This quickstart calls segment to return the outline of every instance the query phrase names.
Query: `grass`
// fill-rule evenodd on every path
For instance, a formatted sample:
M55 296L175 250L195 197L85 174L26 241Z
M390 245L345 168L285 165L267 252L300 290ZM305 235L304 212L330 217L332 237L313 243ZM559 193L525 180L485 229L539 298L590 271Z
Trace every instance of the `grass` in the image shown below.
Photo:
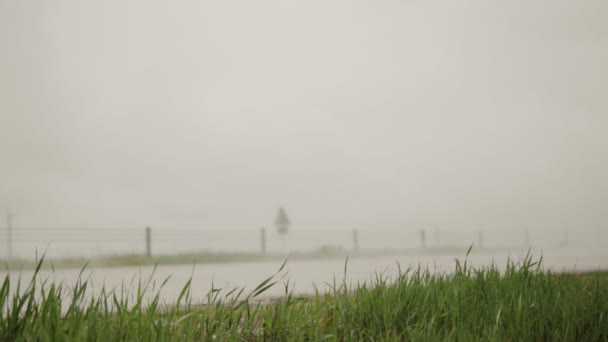
M155 340L228 340L243 341L266 340L325 340L336 341L387 340L455 340L459 341L482 340L496 341L525 340L608 341L608 274L561 274L542 269L541 262L528 257L518 263L509 262L504 272L492 265L476 269L457 260L455 272L448 274L432 274L424 268L407 268L391 279L379 274L368 282L351 286L334 279L328 291L318 291L310 298L295 297L289 290L289 282L281 280L283 266L275 275L264 280L252 291L211 289L204 303L194 303L191 298L192 289L188 281L175 303L164 303L159 291L150 301L143 302L144 293L149 290L151 279L141 281L133 294L120 289L102 291L102 295L92 296L87 280L79 281L73 288L67 289L58 284L46 283L35 275L28 285L13 284L7 275L0 289L0 341L52 340L113 341ZM285 296L266 303L258 301L271 286L285 286ZM348 258L343 271L347 274ZM38 261L37 272L43 263Z

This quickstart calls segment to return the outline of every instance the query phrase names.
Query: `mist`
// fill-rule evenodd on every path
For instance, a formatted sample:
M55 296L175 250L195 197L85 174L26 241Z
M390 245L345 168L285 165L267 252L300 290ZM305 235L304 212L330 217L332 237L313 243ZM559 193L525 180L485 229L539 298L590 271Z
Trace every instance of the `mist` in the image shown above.
M0 210L12 212L16 225L42 227L158 226L242 229L271 224L280 205L286 207L294 230L361 227L369 229L444 227L455 230L482 229L502 231L530 228L549 230L605 229L608 218L608 125L606 87L608 80L608 4L604 1L398 1L90 1L60 0L48 2L2 0L0 8Z

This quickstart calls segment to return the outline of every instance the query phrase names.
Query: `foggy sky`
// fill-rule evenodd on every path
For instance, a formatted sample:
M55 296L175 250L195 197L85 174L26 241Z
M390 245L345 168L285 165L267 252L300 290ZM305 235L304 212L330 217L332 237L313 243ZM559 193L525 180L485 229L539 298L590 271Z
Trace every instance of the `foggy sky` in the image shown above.
M607 227L608 217L608 2L602 0L484 1L329 0L184 1L60 0L48 1L0 0L0 211L12 210L18 224L30 226L141 226L149 224L177 227L254 228L271 223L279 206L284 205L296 229L335 227L382 228L440 226L452 228L517 229L527 228L566 229Z

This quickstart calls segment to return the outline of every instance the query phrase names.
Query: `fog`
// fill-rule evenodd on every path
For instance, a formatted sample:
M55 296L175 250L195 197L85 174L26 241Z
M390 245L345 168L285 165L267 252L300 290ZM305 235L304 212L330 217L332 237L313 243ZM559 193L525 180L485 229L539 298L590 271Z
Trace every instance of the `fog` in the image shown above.
M478 229L501 231L529 229L556 230L605 230L608 219L608 96L608 1L381 1L347 0L170 1L66 0L44 1L0 0L0 211L12 211L16 227L198 227L218 229L254 229L271 224L280 205L286 207L294 230L341 228L386 229L440 227L453 230Z

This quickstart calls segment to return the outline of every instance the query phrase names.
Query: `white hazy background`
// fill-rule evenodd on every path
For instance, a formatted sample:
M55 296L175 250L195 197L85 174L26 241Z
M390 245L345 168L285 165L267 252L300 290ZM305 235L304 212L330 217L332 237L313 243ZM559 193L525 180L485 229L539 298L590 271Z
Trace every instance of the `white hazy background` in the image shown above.
M293 222L292 230L356 227L392 229L442 226L452 230L477 229L501 231L532 229L551 231L605 230L608 220L608 2L552 0L466 1L263 0L249 1L62 0L46 1L0 0L0 211L12 211L16 227L138 227L138 234L144 225L220 229L255 228L271 223L279 206L284 205Z

